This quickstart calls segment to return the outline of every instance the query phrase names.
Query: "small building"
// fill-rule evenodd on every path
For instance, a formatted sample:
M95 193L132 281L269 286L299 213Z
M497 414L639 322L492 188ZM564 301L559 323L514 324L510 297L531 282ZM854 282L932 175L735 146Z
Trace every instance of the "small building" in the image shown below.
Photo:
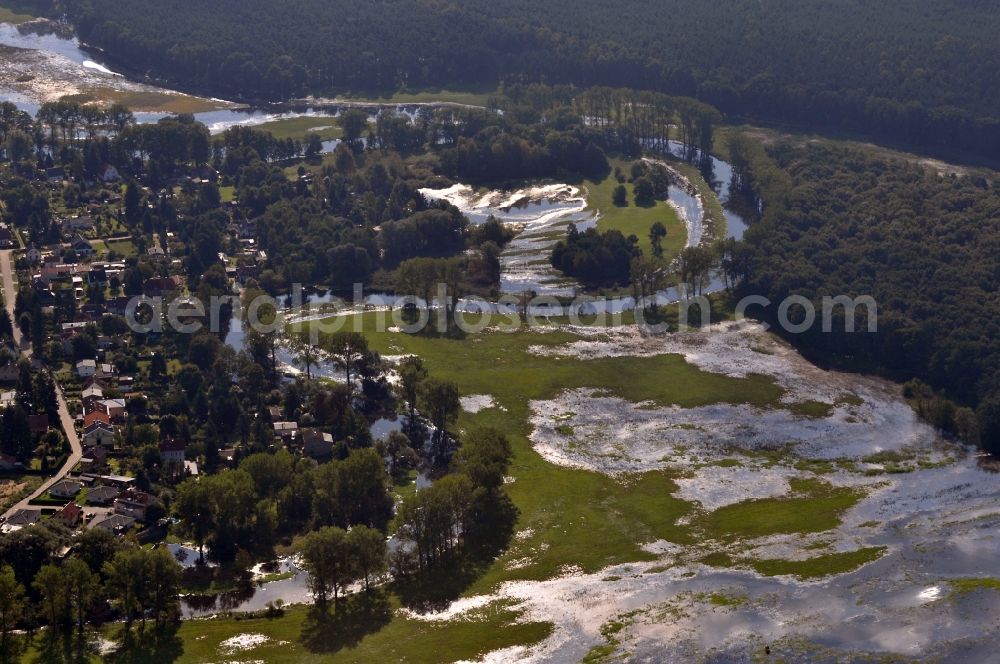
M91 406L91 410L93 410L92 406L98 402L103 400L104 391L100 385L95 383L84 389L81 393L81 401L86 406Z
M87 378L95 376L97 369L97 364L96 360L86 359L78 362L75 367L77 376L81 378Z
M322 432L316 429L309 428L301 431L302 450L303 454L315 459L322 459L332 457L334 442L332 434Z
M68 528L75 528L82 521L83 515L83 511L81 507L74 502L70 502L54 515L52 518L62 521Z
M13 234L9 228L6 225L0 224L0 248L8 248L14 246L14 239Z
M64 169L60 167L46 168L45 175L47 182L51 184L61 184L66 177Z
M103 529L116 535L123 535L134 527L136 520L135 518L124 514L113 513L108 515L106 518L96 523L94 527Z
M70 480L61 480L55 484L49 489L49 493L53 496L60 498L72 499L82 490L83 486L81 482Z
M155 497L150 494L134 488L130 488L121 493L114 501L113 506L115 513L131 517L139 521L145 521L147 508L156 501Z
M106 399L101 401L97 402L97 409L106 414L111 421L116 421L123 420L127 415L125 399Z
M94 472L104 467L106 463L109 454L106 448L102 445L97 445L86 449L85 454L80 460L81 468L86 472Z
M98 486L88 491L86 495L86 503L92 505L104 506L111 505L121 492L118 488L107 486Z
M273 425L275 436L286 443L291 443L296 437L298 430L298 424L295 422L281 421L283 422L274 422Z

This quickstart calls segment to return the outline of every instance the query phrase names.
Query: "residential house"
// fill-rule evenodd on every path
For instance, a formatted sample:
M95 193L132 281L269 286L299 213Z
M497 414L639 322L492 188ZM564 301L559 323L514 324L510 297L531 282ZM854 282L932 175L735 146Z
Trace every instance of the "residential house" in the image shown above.
M316 429L309 428L301 431L302 450L303 454L315 459L320 459L329 458L333 452L334 440L332 434L322 432Z
M127 415L126 408L126 403L124 399L107 399L97 403L97 409L107 414L112 422L116 422L123 421Z
M151 278L146 280L143 287L144 293L147 297L162 297L168 294L181 291L182 283L180 277L174 276L173 277Z
M155 497L150 494L134 488L130 488L121 493L114 501L113 506L115 513L131 517L139 521L145 521L148 507L156 501Z
M97 369L97 364L96 360L86 359L77 363L75 367L78 377L83 378L87 378L95 376Z
M14 236L10 229L5 224L0 224L0 248L8 248L14 246Z
M102 529L117 535L121 535L132 529L136 522L135 518L131 516L122 514L115 513L109 515L104 519L96 523L94 527Z
M106 311L110 314L118 316L124 316L128 305L132 298L125 296L118 296L107 301L105 304Z
M83 510L76 502L71 502L66 505L51 518L53 518L63 522L68 528L76 528L82 520L83 516Z
M298 424L295 422L274 422L273 425L275 436L280 439L286 444L292 443L295 439L298 432Z
M95 409L95 404L103 399L103 389L99 384L93 383L81 392L81 400L86 410L90 411Z
M31 242L25 252L25 259L31 264L37 264L41 262L42 254L38 246Z
M77 235L72 242L71 246L73 250L77 255L77 256L85 258L93 256L95 252L91 243L80 235Z
M121 492L120 490L114 487L106 486L99 486L90 490L86 495L86 501L88 504L105 506L111 505Z
M64 169L60 167L55 167L46 169L45 176L48 183L53 184L61 184L66 176Z
M104 166L99 176L102 181L106 183L111 183L119 181L120 175L115 166L109 164Z
M72 499L82 490L83 485L81 482L70 480L61 480L55 484L49 489L49 493L54 497Z
M85 455L81 460L81 465L86 472L93 472L104 467L107 461L108 455L107 449L101 445L95 445L86 450Z
M16 391L8 391L0 392L0 409L4 409L12 407L17 404L17 398ZM16 381L17 375L15 372L14 378Z
M109 424L102 422L96 422L90 426L85 428L81 436L81 442L84 448L107 447L113 447L115 438L115 429Z
M101 423L110 426L110 416L104 411L95 408L95 409L88 412L84 415L83 422L83 428L84 430L88 429L96 423Z
M161 459L164 465L174 465L183 466L185 461L186 441L168 437L160 442L159 448Z
M15 530L21 527L33 525L39 521L41 517L41 510L37 509L18 509L7 518L4 524L4 531Z
M102 287L106 285L108 280L107 269L102 266L100 267L92 267L88 273L87 278L88 284L93 285L97 285Z

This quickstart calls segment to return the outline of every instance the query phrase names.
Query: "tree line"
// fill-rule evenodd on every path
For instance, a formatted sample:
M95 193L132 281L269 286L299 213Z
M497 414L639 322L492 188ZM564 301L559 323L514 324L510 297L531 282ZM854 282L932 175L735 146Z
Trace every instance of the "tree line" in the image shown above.
M793 340L808 351L861 369L879 369L904 380L917 379L925 385L911 385L908 391L934 423L992 451L1000 451L1000 314L995 296L1000 280L996 259L1000 238L995 222L1000 214L1000 196L995 183L977 175L944 175L923 166L824 143L798 145L782 141L766 148L739 137L729 146L735 171L733 186L747 209L757 216L740 245L728 252L723 266L740 284L740 293L764 295L776 303L789 295L804 295L822 312L821 296L872 296L877 303L878 332L866 333L867 311L863 305L854 311L857 333L846 332L844 308L835 307L831 333L822 333L819 324ZM945 407L939 397L946 397L955 403Z
M986 157L995 155L1000 141L1000 87L995 84L1000 55L995 36L1000 30L996 13L986 2L934 3L929 0L883 3L854 0L833 4L818 0L766 3L641 0L624 13L604 3L551 1L543 12L523 0L482 0L445 4L417 0L359 5L345 1L313 0L279 7L264 1L219 0L194 6L181 0L131 2L126 6L107 0L59 3L48 0L18 0L15 5L37 13L68 14L84 41L101 46L119 65L205 90L215 96L280 99L312 93L450 86L496 85L499 81L628 86L696 97L733 116L819 128L860 131L882 139L964 151Z

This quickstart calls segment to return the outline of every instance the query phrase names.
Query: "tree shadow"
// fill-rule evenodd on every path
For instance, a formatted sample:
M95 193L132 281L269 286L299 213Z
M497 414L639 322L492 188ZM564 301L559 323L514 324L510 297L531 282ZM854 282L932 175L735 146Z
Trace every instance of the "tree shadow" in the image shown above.
M65 664L74 663L85 664L91 661L91 657L97 654L97 650L89 639L87 632L81 633L76 630L69 632L48 629L43 632L38 643L36 662L50 664ZM8 661L5 656L4 661Z
M148 664L152 662L173 662L183 654L183 642L177 634L179 625L175 622L165 625L134 629L122 627L115 641L120 645L115 651L104 655L102 661L112 664Z
M344 648L356 646L365 636L379 631L392 620L392 612L386 592L381 589L374 589L368 593L361 592L342 598L335 610L328 606L324 608L316 606L311 607L303 624L301 640L308 650L315 653L334 653Z
M477 520L477 527L466 534L466 541L462 550L445 560L439 561L436 565L394 585L394 590L404 606L420 613L439 611L444 609L455 600L493 564L497 556L507 549L511 540L519 511L505 494L493 498L487 509L480 510Z

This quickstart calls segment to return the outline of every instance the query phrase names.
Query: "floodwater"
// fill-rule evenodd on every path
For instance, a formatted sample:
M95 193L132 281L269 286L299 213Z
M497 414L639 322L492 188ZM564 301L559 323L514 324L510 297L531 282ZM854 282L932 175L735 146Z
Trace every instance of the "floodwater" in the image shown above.
M659 541L643 546L655 560L612 566L589 575L571 567L548 581L507 581L492 593L461 600L448 609L449 619L463 619L465 612L499 599L515 603L523 619L554 622L553 634L535 646L509 648L488 654L485 662L578 662L594 647L607 644L600 627L621 623L614 662L766 662L765 647L778 662L942 661L995 662L1000 593L990 585L1000 578L1000 475L985 471L973 451L941 439L935 431L918 421L892 385L876 379L820 370L754 324L715 327L700 343L679 341L674 337L636 341L595 332L591 341L533 351L572 357L645 356L677 352L703 370L737 376L760 372L788 390L788 401L854 396L823 419L788 418L785 430L767 423L783 406L728 413L718 420L710 410L661 408L574 390L552 400L532 403L533 445L550 462L612 475L663 468L683 471L674 495L692 504L696 514L746 500L790 496L791 480L808 478L864 492L859 502L843 514L839 527L821 533L777 535L733 542L707 540L688 546ZM756 560L798 561L873 548L875 559L846 573L809 579L761 575L748 566ZM523 567L531 561L529 532L506 555ZM732 567L707 567L701 557L721 550L738 562ZM757 426L771 436L762 449L782 452L764 457L751 429ZM801 464L808 459L837 461L815 473ZM889 470L890 461L868 455L891 452L904 469ZM744 435L727 435L724 426L744 427ZM808 438L812 426L825 428L824 435Z

